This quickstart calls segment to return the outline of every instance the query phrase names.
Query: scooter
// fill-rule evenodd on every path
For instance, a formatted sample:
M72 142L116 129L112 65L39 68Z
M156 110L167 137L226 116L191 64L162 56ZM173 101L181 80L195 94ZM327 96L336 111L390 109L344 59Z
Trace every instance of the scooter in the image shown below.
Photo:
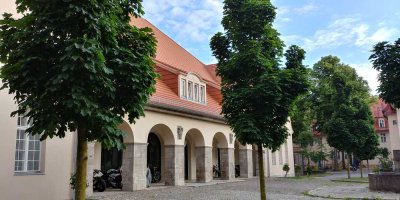
M105 181L107 186L109 187L122 189L123 184L122 183L122 171L119 169L109 169L105 174L103 177L103 178Z
M103 173L99 170L95 169L93 172L93 190L97 190L97 191L101 192L105 191L106 187L107 186L105 180L101 177L103 177Z

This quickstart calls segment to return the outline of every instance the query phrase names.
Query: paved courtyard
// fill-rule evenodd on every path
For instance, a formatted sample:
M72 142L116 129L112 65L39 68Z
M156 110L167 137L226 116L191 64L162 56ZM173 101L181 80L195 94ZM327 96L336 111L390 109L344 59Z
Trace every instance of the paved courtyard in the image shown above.
M259 199L259 189L258 178L240 179L237 181L233 181L226 183L222 181L215 181L207 184L193 183L189 183L185 186L176 187L154 186L149 189L138 191L130 192L112 191L108 191L101 193L96 192L92 198L98 200L140 200L144 199L155 200L186 200L190 199L203 200L230 200ZM390 193L369 192L367 183L354 183L332 182L331 179L335 179L345 177L345 173L335 173L330 176L307 178L271 178L267 179L267 199L278 200L327 199L346 199L350 198L359 199L385 199L400 200L400 194ZM352 173L353 177L359 175Z

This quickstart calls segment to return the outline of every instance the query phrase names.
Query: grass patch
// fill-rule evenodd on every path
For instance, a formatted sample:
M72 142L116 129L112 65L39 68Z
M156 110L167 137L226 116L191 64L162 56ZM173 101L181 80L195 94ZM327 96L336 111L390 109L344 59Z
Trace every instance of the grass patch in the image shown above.
M302 179L315 178L324 177L332 175L331 173L322 173L318 174L312 174L309 176L305 175L301 176L290 177L286 177L286 178L293 179Z
M346 178L338 179L334 179L330 181L339 182L343 182L358 183L369 183L369 179L366 177L360 178L362 177L351 177L350 179Z

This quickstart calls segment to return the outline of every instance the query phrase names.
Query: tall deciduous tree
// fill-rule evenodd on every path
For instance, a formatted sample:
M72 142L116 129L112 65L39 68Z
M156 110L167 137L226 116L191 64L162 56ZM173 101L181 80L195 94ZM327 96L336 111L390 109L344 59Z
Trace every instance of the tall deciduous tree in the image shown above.
M103 0L81 1L65 1L53 0L44 2L37 0L18 0L17 5L18 13L23 13L23 18L15 19L9 14L3 14L4 19L0 21L0 61L5 64L1 69L2 89L8 88L10 94L14 94L16 102L20 108L11 115L24 114L32 121L32 126L26 130L30 134L40 134L42 139L57 137L64 138L67 131L77 131L78 143L76 174L77 178L75 198L80 200L85 198L86 182L87 142L96 140L108 147L115 146L119 148L124 147L119 138L124 133L116 127L122 122L122 118L127 114L130 123L145 113L143 108L154 88L156 74L154 71L152 58L155 54L155 40L150 29L140 29L129 25L130 17L143 14L141 0Z
M319 62L314 65L315 76L318 80L318 87L316 87L314 100L317 112L317 121L323 133L327 135L328 144L333 147L348 154L348 161L347 165L348 173L350 179L349 167L350 163L350 155L357 152L360 147L364 146L367 140L376 140L373 144L377 145L377 139L374 130L372 116L368 106L369 96L369 89L365 80L358 76L355 70L349 66L341 63L337 57L330 56L322 58Z
M375 159L375 157L379 155L380 151L379 145L378 136L375 132L376 131L368 131L364 133L367 134L366 136L366 140L363 142L365 143L358 147L360 148L355 149L354 154L356 157L360 159L360 175L362 179L363 177L362 169L363 167L363 160L370 160ZM372 116L371 117L370 121L373 121ZM368 168L369 170L369 165Z
M210 43L213 53L218 60L217 74L222 78L221 88L223 96L222 107L222 113L238 139L242 144L257 144L260 174L260 185L261 199L266 199L263 159L263 147L269 148L276 151L289 135L285 126L292 102L297 96L307 90L306 70L302 63L306 52L297 46L291 46L285 54L287 62L285 68L279 68L279 60L283 54L283 43L279 38L278 32L271 26L276 14L275 7L267 0L262 1L242 0L225 0L222 24L226 33L218 33L213 36Z
M378 70L379 74L378 79L380 82L378 89L379 95L384 101L391 104L396 108L400 108L400 84L399 86L400 78L400 38L392 44L385 42L381 42L377 44L373 47L372 54L369 59L372 61L374 69Z

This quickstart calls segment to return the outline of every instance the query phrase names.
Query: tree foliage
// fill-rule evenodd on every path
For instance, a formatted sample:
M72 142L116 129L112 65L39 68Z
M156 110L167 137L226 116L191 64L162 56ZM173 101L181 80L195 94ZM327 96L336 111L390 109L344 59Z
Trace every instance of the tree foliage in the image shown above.
M152 58L155 54L155 40L150 29L133 27L129 23L131 16L140 16L143 12L140 0L115 0L67 1L51 0L45 2L37 0L18 0L17 5L17 10L24 15L19 19L14 19L11 14L4 14L0 24L0 62L5 64L0 70L0 77L3 83L2 89L8 88L10 94L15 95L15 100L19 107L12 115L23 114L31 120L32 126L26 130L31 134L41 134L41 139L57 137L63 138L68 130L78 132L77 178L77 188L76 199L84 198L86 174L86 142L97 140L107 147L115 146L121 149L122 145L120 138L124 134L117 127L126 115L131 123L144 113L144 106L154 89L156 73L154 71Z
M240 142L244 144L259 144L275 150L284 142L287 136L287 131L285 126L293 100L300 94L307 90L306 77L306 70L302 62L306 52L297 46L290 46L285 54L287 62L285 68L280 68L279 61L283 53L283 43L279 38L279 34L271 25L275 16L275 9L269 1L243 1L225 0L224 15L222 23L226 33L218 33L212 38L210 44L214 54L218 60L217 74L222 78L222 92L223 96L222 111L228 123L232 128Z
M143 12L139 1L85 1L85 3L70 1L49 1L44 4L40 1L18 1L18 10L26 15L20 19L13 19L10 14L4 14L4 18L1 22L0 43L0 54L1 62L5 64L1 69L2 88L8 88L10 93L14 95L19 108L13 115L17 113L24 114L32 120L32 126L26 131L32 134L42 134L41 140L50 137L64 137L67 130L75 131L80 124L85 126L88 133L86 138L90 141L96 140L108 146L121 146L119 138L123 133L117 128L127 112L131 121L143 114L143 106L154 89L156 75L154 71L152 58L155 54L155 39L149 29L140 29L129 25L130 18L129 14L138 15Z
M328 56L323 58L314 65L314 69L317 87L315 87L313 100L315 106L317 122L323 133L327 135L327 140L329 145L341 151L358 154L362 157L367 157L374 156L378 145L378 139L373 126L373 118L368 104L371 98L369 96L369 88L366 81L357 75L356 71L348 65L342 64L338 58L333 56ZM359 149L364 147L363 152Z
M372 61L374 70L375 69L379 71L378 79L380 83L378 89L379 95L384 101L393 105L397 108L400 108L400 85L398 84L400 80L400 38L392 44L385 42L381 42L377 44L373 47L372 54L369 59Z
M289 135L285 126L292 103L298 95L307 91L306 70L302 62L306 52L297 46L290 46L285 54L286 60L286 67L280 68L280 58L282 57L284 44L279 38L279 33L271 26L276 14L275 7L267 0L256 1L248 0L225 0L222 23L225 33L216 33L211 39L210 45L214 56L218 59L217 74L222 78L221 91L223 96L222 105L222 112L227 122L235 134L237 139L243 144L256 144L258 149L260 176L260 185L261 199L266 199L262 155L262 147L266 147L276 151Z

